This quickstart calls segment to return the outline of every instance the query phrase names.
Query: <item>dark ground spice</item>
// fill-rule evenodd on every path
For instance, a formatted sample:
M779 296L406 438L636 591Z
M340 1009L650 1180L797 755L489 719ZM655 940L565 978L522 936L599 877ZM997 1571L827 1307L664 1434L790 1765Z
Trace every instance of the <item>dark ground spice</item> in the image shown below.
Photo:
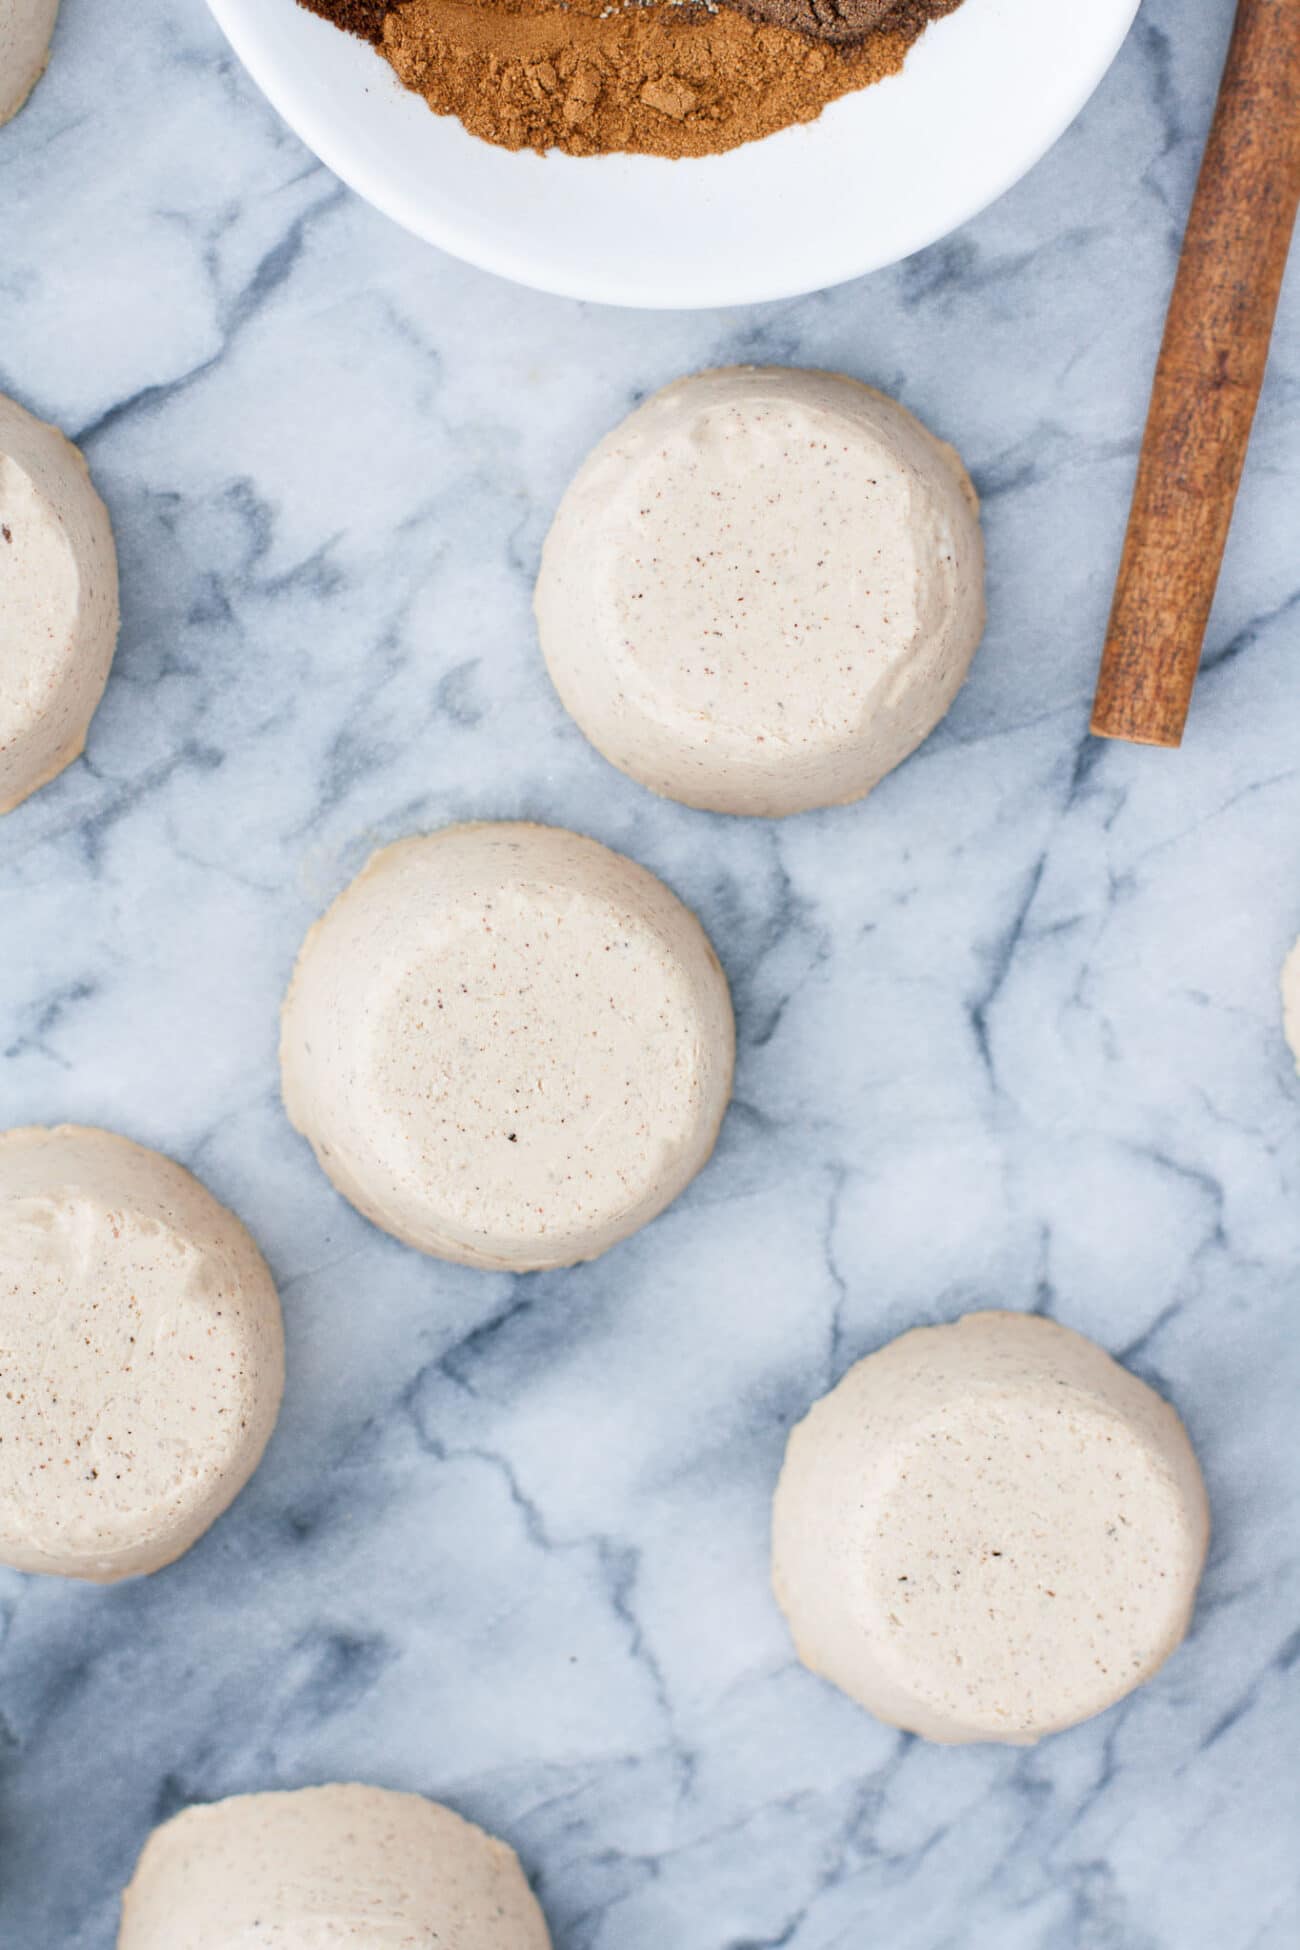
M300 4L308 11L323 17L342 29L376 45L382 40L384 19L390 8L390 0L298 0Z
M736 5L760 18L821 38L845 41L862 38L864 34L880 26L897 8L900 0L730 0Z

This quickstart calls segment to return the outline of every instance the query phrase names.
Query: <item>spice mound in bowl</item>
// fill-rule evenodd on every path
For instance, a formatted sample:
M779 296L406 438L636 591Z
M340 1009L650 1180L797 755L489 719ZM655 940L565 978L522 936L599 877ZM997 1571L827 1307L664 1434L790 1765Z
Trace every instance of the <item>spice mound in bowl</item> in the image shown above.
M681 157L717 154L819 115L827 103L900 71L910 48L931 21L955 10L962 0L705 0L401 0L300 0L300 5L373 43L406 87L423 96L435 114L456 116L471 133L507 149L561 150L578 156L625 152Z

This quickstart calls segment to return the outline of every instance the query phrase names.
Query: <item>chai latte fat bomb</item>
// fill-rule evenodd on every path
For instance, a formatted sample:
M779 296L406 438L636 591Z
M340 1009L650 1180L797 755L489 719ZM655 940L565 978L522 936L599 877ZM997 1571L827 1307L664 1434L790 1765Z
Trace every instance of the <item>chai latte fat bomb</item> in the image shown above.
M260 1461L278 1412L283 1380L283 1341L279 1300L268 1269L242 1224L177 1163L118 1136L86 1127L16 1129L0 1135L0 1357L4 1413L0 1429L0 1562L16 1568L106 1583L158 1570L183 1554L231 1503Z
M1209 1516L1202 1474L1175 1410L1092 1342L1040 1317L991 1312L906 1334L854 1367L793 1432L774 1503L773 1580L802 1661L884 1721L939 1743L1030 1743L1098 1714L1152 1676L1185 1637L1208 1544Z
M115 649L119 624L117 558L108 514L92 484L82 455L57 429L37 419L11 399L0 394L0 815L9 811L60 772L83 751L88 726L102 696Z
M650 398L593 451L563 499L543 552L535 608L545 660L562 701L596 749L639 783L694 807L726 813L777 816L858 800L914 751L946 713L966 675L984 628L983 549L976 496L959 458L903 407L857 381L825 372L735 367L679 381Z
M520 1271L559 1267L596 1257L656 1216L686 1187L712 1152L731 1089L735 1029L726 979L699 922L654 875L586 837L533 824L462 825L382 849L307 936L284 1008L281 1049L284 1104L333 1183L366 1217L413 1247L470 1266Z
M333 1785L290 1792L256 1794L190 1808L152 1833L124 1897L118 1950L235 1950L235 1946L283 1946L285 1950L361 1950L366 1946L446 1946L446 1950L551 1950L547 1926L513 1850L447 1809L420 1796L353 1785Z
M49 51L60 0L0 0L0 126L11 119L24 105L48 64Z

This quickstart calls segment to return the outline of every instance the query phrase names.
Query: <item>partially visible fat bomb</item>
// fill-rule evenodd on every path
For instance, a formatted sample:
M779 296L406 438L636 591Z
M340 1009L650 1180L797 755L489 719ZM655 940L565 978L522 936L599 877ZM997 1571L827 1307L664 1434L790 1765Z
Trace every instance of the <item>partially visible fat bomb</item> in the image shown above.
M1093 1342L1041 1317L991 1312L906 1334L855 1366L792 1433L774 1503L773 1581L803 1662L883 1720L939 1743L1029 1743L1100 1713L1153 1675L1185 1637L1210 1536L1207 1498L1196 1458L1176 1411Z
M1300 941L1297 941L1283 969L1282 984L1285 1029L1288 1041L1300 1070Z
M4 1410L0 1463L0 1562L16 1568L105 1583L158 1570L186 1551L231 1503L261 1458L276 1419L283 1383L283 1335L278 1297L268 1269L242 1224L184 1169L162 1155L99 1129L19 1128L0 1135L0 1366L3 1370Z
M472 1266L517 1271L559 1267L596 1257L663 1211L709 1159L730 1096L735 1030L726 979L699 922L653 874L590 839L552 827L501 823L458 826L381 850L310 932L301 951L282 1015L281 1061L284 1105L336 1187L371 1221L422 1251Z
M984 559L976 496L958 456L897 402L848 377L771 367L722 369L681 380L654 395L596 447L565 494L544 548L535 604L542 650L561 700L599 752L642 785L692 806L724 813L777 816L858 800L916 749L949 709L967 673L984 628Z
M56 428L40 421L11 399L0 394L0 814L8 812L61 771L83 750L90 721L102 697L115 649L119 623L117 558L108 512L92 484L83 456Z
M47 66L50 47L60 0L0 0L0 126L8 121L22 108Z
M363 1950L363 1946L447 1946L447 1950L551 1950L547 1926L513 1850L442 1806L417 1795L354 1785L333 1785L290 1792L254 1794L188 1809L152 1833L124 1896L118 1950L234 1950L234 1946L283 1945L285 1950Z

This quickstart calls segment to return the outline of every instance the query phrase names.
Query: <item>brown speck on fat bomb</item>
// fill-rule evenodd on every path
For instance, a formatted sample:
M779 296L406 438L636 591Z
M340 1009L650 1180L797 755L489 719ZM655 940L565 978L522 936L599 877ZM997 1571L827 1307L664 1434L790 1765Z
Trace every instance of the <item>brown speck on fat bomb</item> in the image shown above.
M0 533L6 543L12 543L13 537L10 529L6 524L0 527Z

